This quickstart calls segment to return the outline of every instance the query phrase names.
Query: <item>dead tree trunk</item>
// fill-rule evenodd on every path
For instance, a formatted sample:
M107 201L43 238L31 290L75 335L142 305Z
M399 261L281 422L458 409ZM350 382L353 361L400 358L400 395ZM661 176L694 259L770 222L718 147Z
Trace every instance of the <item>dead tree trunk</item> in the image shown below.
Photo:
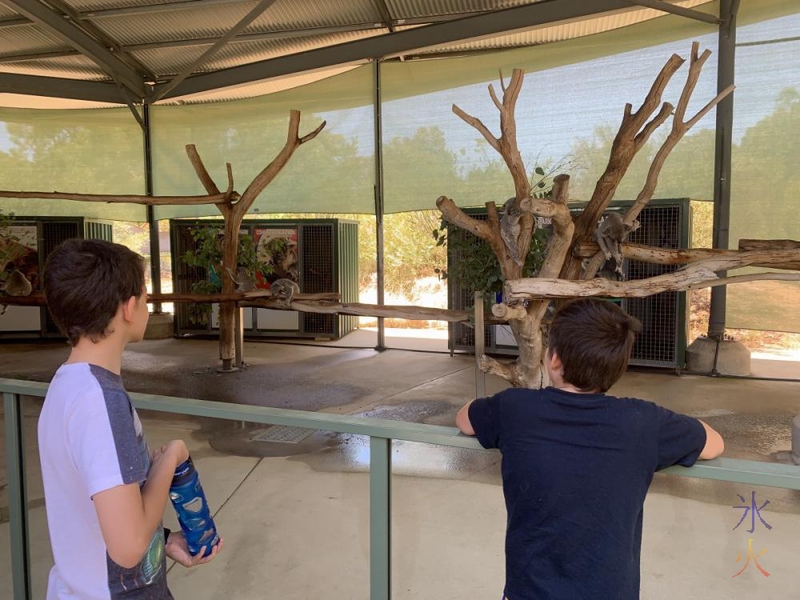
M523 204L533 202L551 217L559 215L559 222L571 231L571 223L566 205L568 178L562 178L559 183L560 202L532 198L529 177L519 151L516 136L515 108L524 78L523 70L514 69L510 83L506 86L501 73L500 82L503 93L501 102L491 84L488 88L490 96L500 114L500 138L495 137L481 121L453 105L453 112L476 129L502 157L509 169L515 186L515 197L506 202L501 221L494 202L487 203L488 218L485 222L471 218L458 208L452 200L442 195L436 202L445 220L469 231L486 241L496 254L504 281L521 278L535 227L534 212L524 209ZM542 367L542 333L540 325L547 307L547 300L508 308L509 323L519 347L519 356L515 362L501 362L487 356L481 357L481 367L484 371L495 374L520 387L539 387L545 383L545 372ZM546 262L548 270L559 269L569 245L563 242L562 235L557 235L549 253L553 257ZM562 218L565 211L568 224Z
M500 113L500 137L496 138L480 120L453 106L453 111L466 122L477 129L491 146L502 156L514 180L516 197L506 203L502 221L493 202L487 202L488 220L480 221L467 216L449 198L441 196L436 203L446 221L470 231L487 242L497 256L503 278L506 282L503 304L492 308L496 317L508 319L519 348L519 356L514 363L502 362L485 356L481 358L481 369L499 376L516 386L539 387L545 383L543 363L542 325L551 297L567 297L560 294L532 294L517 285L528 253L536 222L534 216L549 217L553 223L553 234L546 251L546 256L538 276L552 288L551 282L558 279L579 280L582 274L582 259L580 251L586 249L601 217L636 154L647 142L655 130L665 122L673 112L673 105L660 99L669 82L685 60L673 54L662 68L639 109L633 113L631 104L626 105L621 124L613 143L607 167L598 181L586 209L573 221L566 204L569 178L565 175L556 176L551 199L533 198L527 173L517 145L514 110L523 80L522 70L514 70L510 85L505 87L501 72L502 103L498 98L492 85L488 86L490 97ZM697 43L692 46L690 70L674 118L672 129L654 159L641 193L624 219L631 224L653 195L661 168L669 154L688 130L733 89L723 91L688 121L684 121L684 115L702 67L711 52L705 51L699 58ZM604 256L599 252L590 263L586 276L593 277ZM509 215L518 215L519 227L509 230ZM624 239L616 240L617 248Z
M238 200L216 204L223 216L224 222L222 271L220 275L222 282L222 294L233 294L235 286L233 279L227 273L236 271L237 266L239 242L239 231L245 215L261 192L270 184L287 163L299 146L315 138L325 126L326 121L306 136L299 137L300 112L293 109L290 113L287 141L279 153L253 180ZM220 305L219 323L220 337L220 356L223 371L232 370L235 351L234 326L236 303L223 301ZM194 146L190 144L187 148L187 153L198 176L208 194L220 194L219 190L208 173ZM229 191L234 187L230 164L227 164Z

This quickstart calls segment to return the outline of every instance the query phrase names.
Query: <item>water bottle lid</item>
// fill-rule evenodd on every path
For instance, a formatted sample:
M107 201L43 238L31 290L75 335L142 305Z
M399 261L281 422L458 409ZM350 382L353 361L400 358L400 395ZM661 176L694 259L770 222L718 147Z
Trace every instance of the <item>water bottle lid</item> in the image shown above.
M182 485L191 479L195 471L192 459L190 457L176 468L172 482L172 486L178 486Z

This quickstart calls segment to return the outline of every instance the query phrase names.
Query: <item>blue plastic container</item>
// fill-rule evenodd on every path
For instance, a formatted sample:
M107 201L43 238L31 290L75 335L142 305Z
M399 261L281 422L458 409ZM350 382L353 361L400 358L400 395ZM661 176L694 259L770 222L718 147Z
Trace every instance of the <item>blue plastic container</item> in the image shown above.
M210 554L213 547L219 543L219 537L204 493L191 457L176 468L169 494L172 503L176 511L181 528L191 555L195 556L205 547L205 557Z

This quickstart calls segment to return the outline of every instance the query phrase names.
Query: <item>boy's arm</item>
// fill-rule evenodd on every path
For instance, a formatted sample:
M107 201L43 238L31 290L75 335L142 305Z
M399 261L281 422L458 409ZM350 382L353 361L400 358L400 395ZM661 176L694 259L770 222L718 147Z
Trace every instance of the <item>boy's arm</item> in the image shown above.
M469 407L475 400L471 400L462 407L457 414L455 422L462 434L473 436L475 435L475 431L469 419Z
M703 421L698 419L703 426L706 432L706 442L704 447L699 456L699 460L708 460L713 459L721 455L724 450L724 441L720 434Z
M92 496L103 536L110 558L121 567L131 568L137 565L146 551L157 528L160 524L168 498L168 493L176 467L188 458L188 451L184 442L180 440L174 440L168 443L164 451L155 457L144 486L140 488L138 483L115 486Z
M485 448L498 448L500 436L500 394L494 396L472 400L463 406L456 415L456 425L464 435L476 436L481 445Z

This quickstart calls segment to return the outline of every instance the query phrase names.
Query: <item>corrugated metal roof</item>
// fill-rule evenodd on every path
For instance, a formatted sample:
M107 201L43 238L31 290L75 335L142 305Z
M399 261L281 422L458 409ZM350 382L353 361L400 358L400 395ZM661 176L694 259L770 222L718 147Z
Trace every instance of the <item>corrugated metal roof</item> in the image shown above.
M5 6L4 4L0 3L0 20L4 20L8 18L11 18L17 15L15 11Z
M464 52L522 47L562 41L596 34L628 26L662 16L663 12L653 9L642 9L631 11L562 24L539 27L504 35L421 49L414 54L436 54L443 51L452 52ZM705 3L709 0L687 0L679 4L688 8Z
M83 12L106 9L128 7L132 5L143 6L156 6L162 4L164 0L137 0L133 2L130 0L64 0L66 4L79 11Z
M56 37L43 31L34 25L27 25L0 29L0 56L8 54L22 52L45 51L63 49L64 43Z
M279 29L302 28L308 28L339 25L345 25L356 23L381 22L381 17L373 0L339 0L323 2L316 2L304 0L279 0L260 16L253 24L265 31Z
M28 61L16 63L6 63L0 64L3 72L23 74L28 74L32 71L42 76L99 81L107 80L108 76L90 59L81 55Z
M284 40L247 42L228 45L222 48L207 62L195 72L209 72L276 57L290 53ZM176 74L189 65L206 50L208 46L196 46L182 49L178 54L171 48L152 49L132 52L133 56L160 74ZM376 30L371 32L357 33L346 33L307 37L302 39L292 40L291 53L306 51L360 39L384 33L388 30Z
M187 11L127 15L96 20L95 25L124 46L128 45L175 39L182 39L200 37L221 37L244 17L257 3L250 2L241 4L225 5L221 7L209 6Z
M532 3L531 0L421 0L385 0L388 8L392 16L397 19L405 19L444 15L452 15L466 13L483 12L493 10L499 10Z
M178 6L174 0L68 0L70 7L82 12L114 9L114 13L86 17L88 23L95 26L158 77L165 80L194 63L214 40L224 35L257 5L257 0L185 0ZM195 68L195 73L205 73L389 33L376 0L277 0L243 31L241 39L226 45L209 61ZM80 55L67 43L34 23L3 27L2 21L14 17L14 12L0 5L0 59L19 54L58 52L67 56L0 62L0 72L96 80L110 79L93 61ZM662 15L660 11L632 6L630 10L572 22L416 50L412 54L425 55L499 49L555 42L623 27ZM455 18L534 3L539 0L384 0L395 31L410 28L409 20L417 26L447 18ZM238 87L234 90L208 92L194 96L191 101L244 97L286 88L293 81L298 86L320 78L320 73L338 73L351 67L338 66L310 75L302 74L281 78L279 82L259 82ZM677 4L693 8L712 0L684 0ZM144 7L171 4L170 10L140 12Z
M331 77L345 73L359 66L358 64L334 67L314 72L307 72L282 78L259 82L233 88L229 88L166 101L160 104L193 104L220 101L225 101L250 98L274 93L291 89L312 83Z

